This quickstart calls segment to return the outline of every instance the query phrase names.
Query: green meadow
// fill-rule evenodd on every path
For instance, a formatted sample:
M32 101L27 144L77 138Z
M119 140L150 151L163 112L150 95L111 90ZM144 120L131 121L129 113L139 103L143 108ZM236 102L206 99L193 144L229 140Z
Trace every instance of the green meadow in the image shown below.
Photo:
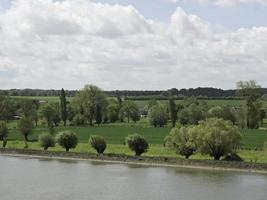
M170 125L163 128L155 128L150 126L147 118L142 118L139 122L103 124L103 125L91 127L87 126L86 127L72 126L65 127L61 125L55 128L56 133L66 130L70 130L76 133L80 143L74 151L77 152L95 152L88 144L88 140L91 135L99 135L104 137L108 145L106 153L122 153L131 155L133 154L125 145L125 137L130 134L137 133L143 135L148 141L150 145L150 150L144 155L151 156L180 157L180 156L169 150L164 147L164 138L167 136L171 129ZM262 151L264 142L267 141L267 132L264 128L259 130L241 129L240 131L242 135L242 146L238 153L247 161L250 162L267 162L267 152ZM7 147L12 148L23 148L24 144L22 135L18 132L16 120L8 123L9 133L9 141ZM31 142L29 142L29 148L34 149L41 149L41 148L38 142L38 135L45 132L48 132L47 126L39 124L38 126L34 128L33 133L29 138ZM226 105L233 106L243 104L242 100L207 100L207 103L212 106L217 105ZM47 102L54 102L59 101L59 97L12 97L15 98L19 98L36 99ZM210 157L197 154L192 157L194 159L211 159ZM140 100L135 102L141 107L147 105L148 101ZM57 147L51 148L51 150L62 151L65 150L58 146ZM169 102L162 100L161 103L166 104ZM177 100L177 103L182 103L182 100Z

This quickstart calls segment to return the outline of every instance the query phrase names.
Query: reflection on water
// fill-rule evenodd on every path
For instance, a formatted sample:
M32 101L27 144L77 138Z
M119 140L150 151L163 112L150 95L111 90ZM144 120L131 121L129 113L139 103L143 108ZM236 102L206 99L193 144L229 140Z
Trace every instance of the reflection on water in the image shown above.
M151 167L135 165L126 165L95 162L68 160L42 159L31 159L0 156L0 200L14 200L18 199L23 200L46 200L50 199L57 200L95 199L108 200L174 200L229 200L267 200L267 175L233 172L228 172L175 168Z

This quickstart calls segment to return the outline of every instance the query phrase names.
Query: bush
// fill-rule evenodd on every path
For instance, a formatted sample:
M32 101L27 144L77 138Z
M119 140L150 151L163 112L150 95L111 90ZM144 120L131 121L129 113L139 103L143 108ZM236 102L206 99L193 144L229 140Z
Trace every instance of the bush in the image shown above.
M222 119L215 118L211 118L204 121L201 121L197 127L196 130L198 132L200 145L200 149L201 153L210 155L210 156L214 157L215 160L219 160L221 156L225 156L230 153L234 153L236 149L240 146L241 140L241 135L239 132L238 128L233 125L230 121L226 121Z
M66 131L62 132L61 131L58 135L57 133L56 139L57 143L62 147L66 149L67 153L69 150L69 149L73 149L77 146L78 142L78 138L77 138L76 134L70 131Z
M197 142L197 132L195 131L195 127L183 127L179 128L173 128L170 133L165 139L165 146L173 150L178 154L182 155L183 156L187 159L196 152L198 147Z
M4 122L0 122L0 139L4 141L3 142L2 147L5 148L7 143L8 131L7 124Z
M73 124L78 126L83 125L85 125L85 121L84 117L80 114L78 114L74 116L73 120Z
M105 150L107 145L106 146L106 142L104 138L100 136L98 136L94 135L96 136L91 136L89 140L89 144L96 150L98 154L103 154Z
M139 156L143 153L147 152L149 148L149 145L145 138L137 134L132 134L134 135L128 135L130 136L126 137L126 143L130 149L131 150L135 152L137 156Z
M49 147L54 147L55 145L55 140L53 136L47 133L45 133L40 135L39 136L39 140L40 146L44 148L45 151L48 150Z

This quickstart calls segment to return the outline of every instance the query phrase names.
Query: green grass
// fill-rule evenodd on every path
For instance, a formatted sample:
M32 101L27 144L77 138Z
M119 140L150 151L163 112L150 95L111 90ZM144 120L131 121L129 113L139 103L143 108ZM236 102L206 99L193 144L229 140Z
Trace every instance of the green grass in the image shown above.
M136 124L134 123L120 123L103 125L99 126L89 127L80 127L74 126L66 127L60 126L54 131L58 132L66 130L70 130L76 133L78 137L80 142L86 143L91 135L100 135L104 137L109 144L124 144L125 137L131 134L137 133L143 135L147 139L150 144L158 144L162 145L165 137L167 136L171 129L171 127L158 128L150 127L145 120L141 120L141 122ZM267 141L267 130L258 130L242 129L241 131L242 135L242 148L247 149L262 149L264 142ZM16 128L16 122L12 122L8 124L10 132L9 135L9 140L23 140L23 138ZM44 132L48 132L47 127L43 126L39 126L34 129L33 133L30 137L29 136L30 140L37 140L39 134Z
M243 150L239 150L238 153L246 162L265 163L267 163L267 152L265 151ZM159 144L151 144L149 150L147 153L143 154L144 156L155 157L164 157L183 158L182 156L178 155ZM124 154L129 155L134 155L134 153L130 151L126 145L118 144L108 144L107 148L105 152L106 153ZM70 151L76 152L80 152L85 153L83 152L92 153L96 153L94 149L90 147L88 143L79 143L77 147L73 150ZM10 148L17 148L21 149L25 146L23 141L9 141L7 147ZM190 157L190 159L202 159L211 160L212 158L206 155L202 155L198 153ZM29 142L28 144L30 149L40 150L42 149L39 144L38 142ZM49 150L54 151L65 151L64 149L58 146L51 148L49 148Z

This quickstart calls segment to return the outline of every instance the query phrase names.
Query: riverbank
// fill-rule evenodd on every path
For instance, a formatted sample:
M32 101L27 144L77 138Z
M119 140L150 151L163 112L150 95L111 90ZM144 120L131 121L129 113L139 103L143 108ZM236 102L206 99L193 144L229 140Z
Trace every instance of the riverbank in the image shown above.
M214 170L235 171L257 173L267 173L267 164L263 163L245 162L222 161L206 160L190 160L174 158L164 157L150 157L144 156L140 157L132 156L121 154L114 154L110 153L101 155L90 153L66 152L56 151L48 151L25 149L6 149L0 148L0 155L7 156L25 157L34 158L50 158L54 159L75 160L84 160L100 162L113 163L131 164L151 166L168 167L190 168L201 169Z

